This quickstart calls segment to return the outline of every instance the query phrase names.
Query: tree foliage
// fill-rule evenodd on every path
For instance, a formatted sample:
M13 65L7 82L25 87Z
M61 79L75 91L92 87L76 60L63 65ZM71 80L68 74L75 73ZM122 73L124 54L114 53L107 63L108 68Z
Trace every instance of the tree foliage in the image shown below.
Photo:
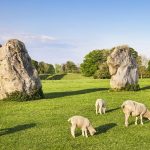
M81 69L81 73L82 71L83 75L88 76L93 76L99 68L99 64L100 65L105 62L107 61L107 56L109 55L110 51L108 50L94 50L92 51L84 57L83 63L80 65Z
M99 69L97 70L93 76L95 79L106 79L110 78L110 75L108 66L106 62L104 64L103 62L100 66L99 64Z
M71 61L67 61L66 64L67 73L76 73L78 69L74 62Z
M79 73L79 69L76 64L72 61L68 61L64 64L62 64L62 69L63 73Z
M38 72L39 65L37 61L33 60L31 60L32 63L32 67L33 65Z
M149 73L147 66L146 68L146 64L145 66L142 61L143 61L143 60L142 56L138 56L137 59L138 69L139 77L142 78L149 78L150 76L150 71Z
M134 49L130 47L129 49L130 49L132 55L136 60L138 56L138 52Z
M38 70L39 74L54 74L55 72L54 66L51 64L50 64L43 62L39 62L39 69Z
M148 66L147 70L150 72L150 61L149 59Z
M63 73L62 67L63 66L59 64L55 64L55 72L56 74L60 74Z
M54 74L55 73L55 69L53 65L51 64L50 64L43 62L38 62L34 60L32 60L32 65L35 67L39 74Z

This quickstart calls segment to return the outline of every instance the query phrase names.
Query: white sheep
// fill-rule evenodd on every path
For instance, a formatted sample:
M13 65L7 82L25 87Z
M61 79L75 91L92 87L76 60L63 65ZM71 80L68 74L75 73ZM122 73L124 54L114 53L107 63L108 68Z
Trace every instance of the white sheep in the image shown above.
M96 131L92 126L89 120L86 118L82 116L74 116L70 118L69 117L68 122L71 122L72 126L71 127L71 133L74 138L75 138L75 131L76 127L83 129L82 130L82 135L88 137L87 133L87 129L88 130L91 136L95 134L93 133L96 133Z
M105 114L106 108L106 102L105 101L101 99L97 99L95 105L96 109L96 113L97 115L99 111L100 114Z
M133 116L137 117L136 118L135 123L135 125L137 125L137 121L139 116L140 116L141 123L143 126L143 123L142 118L144 117L149 119L150 121L150 113L144 104L140 103L130 100L126 100L126 102L125 100L121 106L125 115L125 125L127 128L128 124L128 119L130 115Z

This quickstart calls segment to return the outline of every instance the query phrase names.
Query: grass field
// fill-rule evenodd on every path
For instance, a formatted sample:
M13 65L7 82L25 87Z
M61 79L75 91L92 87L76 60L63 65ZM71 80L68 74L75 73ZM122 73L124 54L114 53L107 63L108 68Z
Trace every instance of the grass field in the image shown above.
M150 149L150 122L144 119L144 125L134 125L134 118L129 118L129 126L127 129L124 125L124 115L119 107L125 99L132 99L144 103L150 108L150 79L146 79L140 80L141 91L135 92L109 92L109 80L80 79L76 80L65 80L48 80L42 81L44 93L45 93L45 99L35 101L23 102L10 102L0 101L0 149L3 150L69 150L73 149L84 150L132 150L146 150ZM93 125L97 129L97 134L92 137L86 138L81 136L81 130L76 130L76 139L73 139L70 133L70 125L67 121L69 117L74 115L81 115L89 118ZM95 109L94 105L97 98L102 98L107 101L108 109L107 113L104 115L95 115Z

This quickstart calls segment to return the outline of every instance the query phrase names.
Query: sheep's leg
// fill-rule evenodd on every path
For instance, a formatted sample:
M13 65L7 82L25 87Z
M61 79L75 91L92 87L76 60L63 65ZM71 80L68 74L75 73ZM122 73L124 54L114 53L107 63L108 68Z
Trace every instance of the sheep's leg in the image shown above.
M141 113L140 118L142 126L143 124L143 117Z
M125 114L125 126L128 127L128 119L130 115L131 114Z
M136 125L137 125L138 117L136 117L135 124Z
M85 136L84 131L86 129L82 128L82 136Z
M103 108L103 112L105 115L106 108Z
M71 128L71 134L75 139L75 130L76 126L74 125L72 125Z
M102 114L102 107L99 107L99 113Z
M96 104L96 114L98 114L98 106Z
M87 129L86 128L84 129L86 138L88 137L87 133Z

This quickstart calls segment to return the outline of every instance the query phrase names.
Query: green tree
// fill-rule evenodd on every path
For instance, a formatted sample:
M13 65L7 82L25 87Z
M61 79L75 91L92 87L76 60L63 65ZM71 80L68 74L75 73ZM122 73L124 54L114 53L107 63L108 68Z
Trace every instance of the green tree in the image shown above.
M137 60L137 64L138 64L138 73L139 73L139 77L142 79L142 78L149 78L150 77L150 71L148 71L147 63L143 63L143 60L145 60L145 58L143 58L143 56L138 56L136 59ZM146 61L145 62L146 62ZM148 63L149 64L149 63ZM148 66L149 66L149 65Z
M48 64L48 69L47 73L51 74L55 74L55 69L53 65L52 64Z
M62 66L62 73L67 73L67 68L66 64L62 64L61 68Z
M86 76L90 76L94 75L99 68L99 65L107 61L107 56L109 55L110 51L111 50L94 50L92 51L84 57L83 63L80 65L81 69L81 72L84 73L82 74Z
M37 61L33 60L31 60L32 63L32 67L33 65L38 72L39 65Z
M54 74L55 72L55 70L52 64L50 64L43 62L39 62L39 69L38 69L40 74Z
M75 73L79 70L78 69L74 62L70 61L67 61L66 64L66 68L68 73Z
M150 59L148 62L148 67L147 69L150 73Z
M59 64L55 64L55 73L58 74L62 73L63 71L62 70L62 66Z
M136 60L138 56L138 52L136 51L134 51L136 50L130 47L129 49L130 49L132 55Z
M95 79L106 79L110 78L110 75L108 66L106 62L104 63L103 63L99 65L99 69L97 70L93 76Z

